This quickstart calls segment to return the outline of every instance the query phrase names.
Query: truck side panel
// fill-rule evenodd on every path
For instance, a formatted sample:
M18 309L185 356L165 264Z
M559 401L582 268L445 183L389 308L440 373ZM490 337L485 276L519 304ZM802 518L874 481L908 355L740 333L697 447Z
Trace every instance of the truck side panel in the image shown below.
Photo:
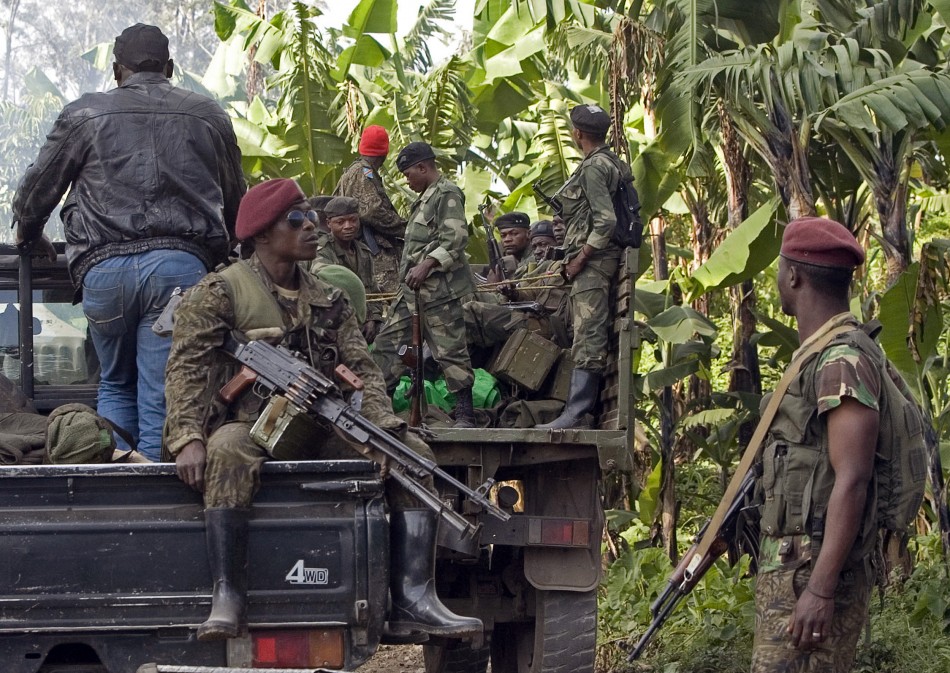
M207 561L201 498L178 481L172 465L131 465L127 466L11 467L0 471L0 543L7 559L0 569L0 634L36 633L46 649L67 641L90 643L104 661L115 658L109 670L131 670L153 657L130 662L126 656L144 656L179 641L184 663L227 664L224 644L205 645L194 642L194 628L208 616L212 584ZM249 562L249 621L251 629L274 626L282 628L312 626L347 628L353 666L375 651L383 619L382 609L371 610L368 606L385 606L388 581L385 538L388 534L378 477L367 461L267 464L262 489L252 511ZM6 637L0 638L0 661L24 658L23 643Z

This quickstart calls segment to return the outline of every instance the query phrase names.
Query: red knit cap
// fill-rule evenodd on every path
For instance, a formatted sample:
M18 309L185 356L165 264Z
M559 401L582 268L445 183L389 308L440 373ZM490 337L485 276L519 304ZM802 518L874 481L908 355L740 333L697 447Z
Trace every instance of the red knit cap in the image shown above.
M372 125L365 128L360 139L358 150L359 154L363 156L386 156L389 152L389 137L386 129L381 126L376 125Z
M865 259L865 253L851 232L841 224L830 219L815 217L805 217L789 222L784 231L780 254L787 259L817 266L832 267L854 268L861 265Z
M258 184L247 191L240 202L236 222L236 235L239 241L247 240L266 230L272 225L293 206L302 201L306 201L306 197L295 180L289 179L273 179Z

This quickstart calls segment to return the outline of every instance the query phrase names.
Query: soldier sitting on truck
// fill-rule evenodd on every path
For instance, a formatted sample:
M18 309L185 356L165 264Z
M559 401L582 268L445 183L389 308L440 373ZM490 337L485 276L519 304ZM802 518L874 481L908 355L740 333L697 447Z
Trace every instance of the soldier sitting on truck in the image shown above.
M359 212L359 203L355 198L338 196L329 201L325 206L324 212L329 233L320 237L316 260L310 265L313 272L313 265L332 264L344 266L358 275L367 293L379 294L380 290L375 277L375 269L373 256L366 244L360 238L361 224ZM381 303L373 302L368 305L368 313L362 325L362 331L368 343L372 343L383 320Z
M355 314L340 292L307 273L299 263L314 259L317 247L316 218L295 180L269 180L250 189L240 204L236 229L238 238L255 249L249 258L208 276L187 294L177 313L166 380L168 411L166 448L175 459L178 475L185 483L204 494L209 561L214 581L211 615L198 629L198 640L234 639L246 629L248 523L251 503L260 482L261 465L272 456L251 437L252 421L261 414L262 400L248 389L228 405L218 393L238 368L220 348L233 330L249 338L267 338L300 353L311 366L332 378L337 364L347 365L365 383L362 416L397 435L423 457L434 460L430 447L406 430L406 424L392 414L380 370L370 357ZM481 620L454 614L438 600L433 577L438 517L391 480L386 480L386 497L390 508L391 630L396 633L421 632L450 638L481 632ZM352 455L334 434L319 427L296 446L275 446L272 453L333 459ZM384 457L354 446L358 450L385 466ZM431 476L422 482L435 493Z
M526 273L512 289L506 291L506 302L496 301L470 301L463 306L467 334L470 345L480 347L491 347L504 342L517 330L522 328L534 331L566 348L571 345L571 323L569 289L560 273L562 262L546 259L548 249L554 245L554 232L550 222L539 222L531 229L531 246L543 260L530 273Z

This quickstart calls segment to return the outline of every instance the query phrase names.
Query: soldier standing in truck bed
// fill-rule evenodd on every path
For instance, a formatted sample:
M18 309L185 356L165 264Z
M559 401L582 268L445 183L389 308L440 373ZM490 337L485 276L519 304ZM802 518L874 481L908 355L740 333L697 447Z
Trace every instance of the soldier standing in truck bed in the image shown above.
M355 199L348 197L335 197L324 206L327 227L330 233L321 235L315 260L311 263L311 271L316 271L313 265L341 265L353 271L360 279L367 293L380 293L374 274L374 261L369 249L359 237L360 233L359 204ZM370 301L367 305L367 314L361 328L367 343L372 343L383 320L381 303Z
M563 206L563 217L567 228L565 238L565 277L572 283L571 300L574 328L572 355L573 365L569 394L563 413L551 423L537 426L543 428L566 428L580 426L585 415L594 408L607 361L609 319L611 314L608 298L610 283L618 267L622 249L612 240L617 221L613 205L613 197L622 178L630 175L630 168L607 147L606 135L611 123L610 115L597 105L578 105L571 110L572 137L585 156L557 195Z
M361 136L358 149L360 158L345 171L335 189L334 195L352 197L358 201L363 238L374 258L376 283L382 291L388 293L395 292L400 284L397 274L401 257L407 221L399 215L385 191L380 173L389 151L389 135L382 126L372 125L365 128Z
M376 340L373 355L383 372L389 392L394 390L405 369L396 354L400 346L410 344L416 290L423 301L422 325L423 337L444 374L448 390L456 396L455 427L475 427L475 418L472 395L474 376L467 345L462 307L462 300L474 292L473 277L464 252L469 238L464 209L464 197L460 189L439 172L432 147L425 142L412 142L399 153L396 162L397 168L404 173L411 189L421 195L412 207L406 232L405 246L398 276L402 282L387 319Z

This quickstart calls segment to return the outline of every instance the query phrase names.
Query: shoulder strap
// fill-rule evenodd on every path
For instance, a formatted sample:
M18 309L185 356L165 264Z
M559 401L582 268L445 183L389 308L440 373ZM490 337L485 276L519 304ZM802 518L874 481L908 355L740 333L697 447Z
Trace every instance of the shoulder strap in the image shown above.
M791 363L777 385L770 400L764 411L749 443L717 508L697 546L697 549L686 570L686 578L690 579L694 570L698 567L718 536L726 514L736 496L745 477L760 454L763 442L781 401L792 381L797 377L805 363L814 355L819 353L836 338L855 329L854 325L839 325L813 336L808 344Z

